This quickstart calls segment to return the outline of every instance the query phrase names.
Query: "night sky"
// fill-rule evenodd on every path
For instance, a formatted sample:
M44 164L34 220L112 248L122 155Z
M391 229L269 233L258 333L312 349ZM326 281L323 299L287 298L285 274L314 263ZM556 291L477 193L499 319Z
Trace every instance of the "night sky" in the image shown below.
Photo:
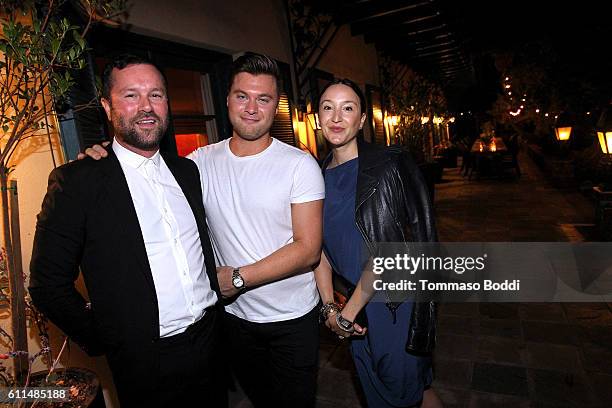
M604 2L586 1L567 3L534 0L530 1L521 0L512 2L438 0L452 27L463 42L466 51L472 56L476 73L476 85L458 84L455 95L448 95L452 98L464 98L469 94L469 104L476 109L485 109L499 89L499 75L493 64L493 54L500 52L508 52L520 55L526 62L543 65L564 92L584 93L585 86L594 91L580 104L597 106L609 102L611 98L612 59L610 42L612 32L609 12L604 7Z

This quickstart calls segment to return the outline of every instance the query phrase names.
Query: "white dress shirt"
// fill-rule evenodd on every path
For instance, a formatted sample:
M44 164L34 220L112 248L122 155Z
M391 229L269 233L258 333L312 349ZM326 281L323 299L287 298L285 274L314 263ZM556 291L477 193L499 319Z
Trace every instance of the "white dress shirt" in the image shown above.
M218 296L211 288L205 265L199 233L194 215L180 187L158 151L150 159L134 153L116 141L111 144L125 174L144 240L149 263L156 291L159 313L160 337L166 337L180 333L203 316L206 308L215 304Z

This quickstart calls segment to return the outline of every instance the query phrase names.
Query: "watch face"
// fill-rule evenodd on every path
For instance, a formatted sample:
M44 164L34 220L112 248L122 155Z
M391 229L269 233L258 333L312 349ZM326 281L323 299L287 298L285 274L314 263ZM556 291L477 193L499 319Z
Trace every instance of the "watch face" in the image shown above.
M244 282L242 278L238 276L232 279L232 283L234 287L239 288L241 288L244 284Z

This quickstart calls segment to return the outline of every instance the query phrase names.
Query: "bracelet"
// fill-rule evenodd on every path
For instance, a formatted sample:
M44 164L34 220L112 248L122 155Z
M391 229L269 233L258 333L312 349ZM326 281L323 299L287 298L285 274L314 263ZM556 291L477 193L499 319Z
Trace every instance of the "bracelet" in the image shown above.
M348 333L353 333L355 330L354 326L354 322L351 321L345 318L340 314L342 313L337 313L336 316L336 322L339 328L344 331Z
M327 320L332 311L338 314L341 310L340 306L337 303L333 302L328 302L320 308L319 315L319 322L323 322Z

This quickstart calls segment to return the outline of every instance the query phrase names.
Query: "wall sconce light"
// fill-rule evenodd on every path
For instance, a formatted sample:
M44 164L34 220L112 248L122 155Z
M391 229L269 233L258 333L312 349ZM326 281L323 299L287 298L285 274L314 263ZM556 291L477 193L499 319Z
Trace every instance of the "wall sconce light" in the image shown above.
M612 155L612 110L611 106L607 106L609 107L603 111L598 121L596 126L596 130L601 149L604 154L608 155Z
M321 127L319 119L318 113L315 112L311 113L305 114L313 130L321 130Z

